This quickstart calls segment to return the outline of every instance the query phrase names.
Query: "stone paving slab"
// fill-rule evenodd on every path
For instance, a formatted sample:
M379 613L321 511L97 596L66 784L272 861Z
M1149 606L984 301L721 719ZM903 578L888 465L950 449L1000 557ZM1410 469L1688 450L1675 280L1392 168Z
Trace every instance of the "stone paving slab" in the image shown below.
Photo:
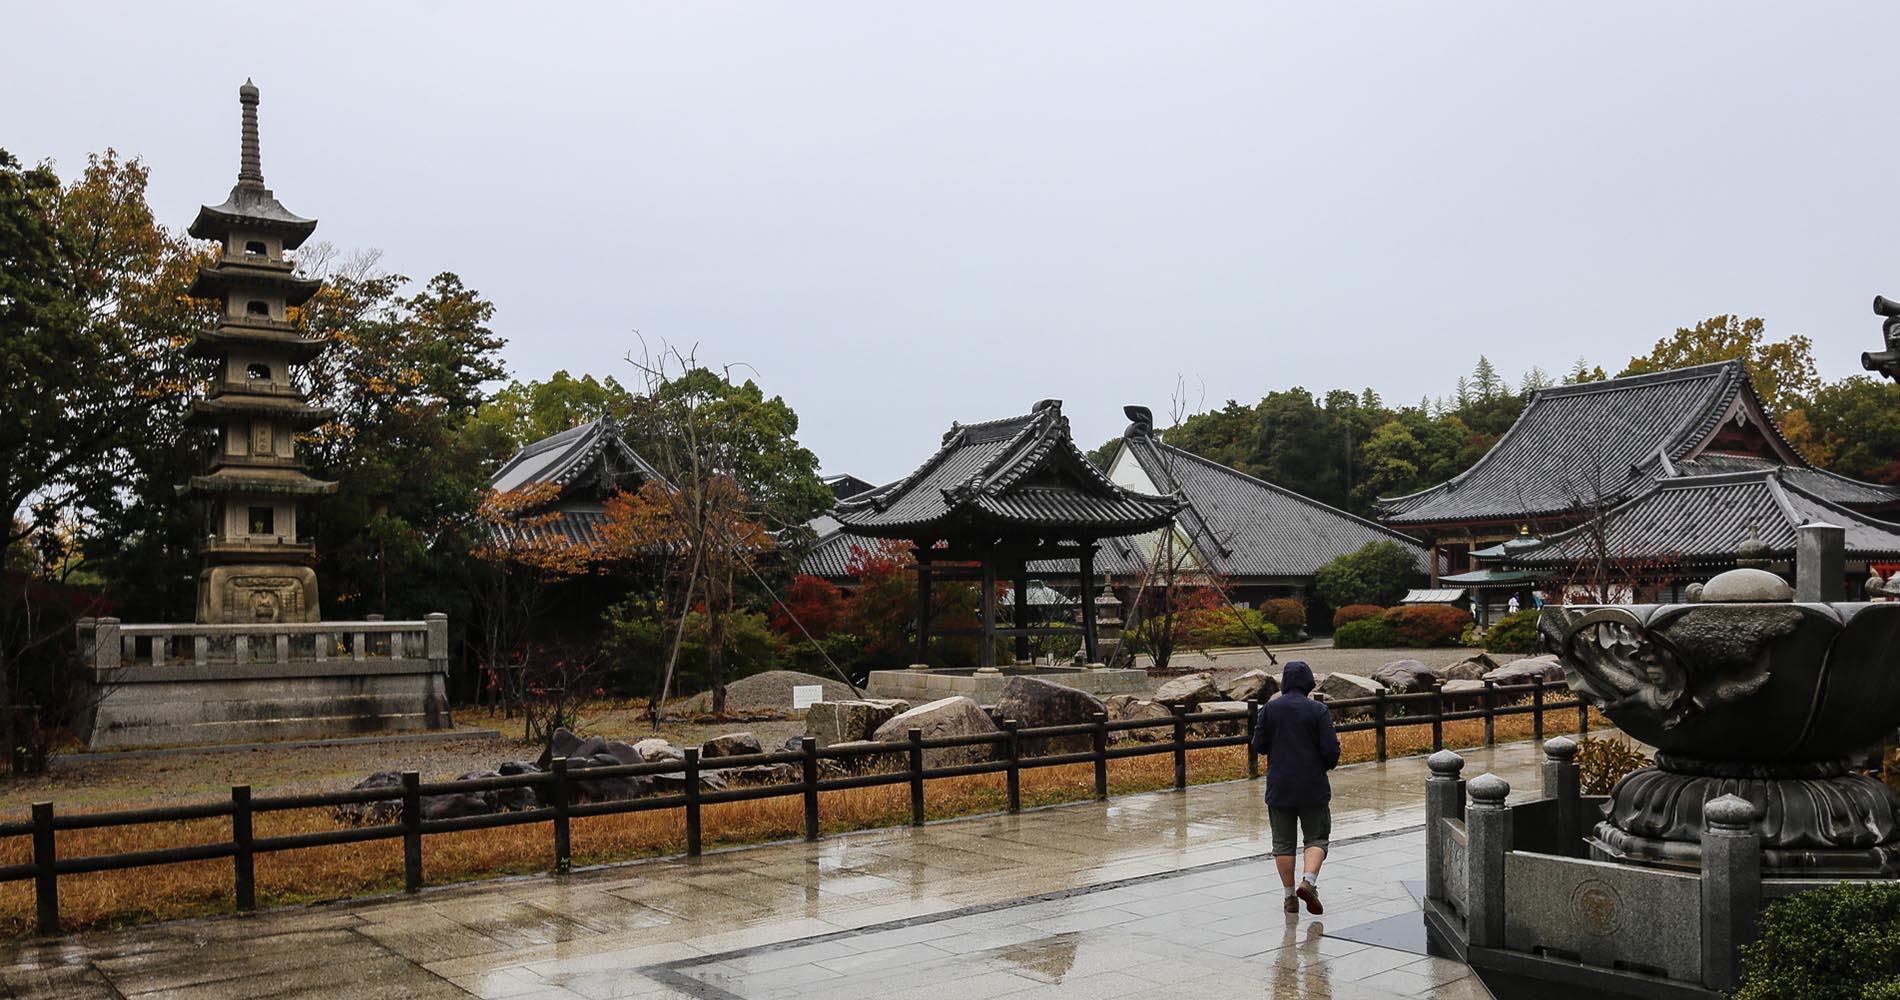
M920 1000L1156 995L1210 997L1222 990L1288 989L1315 998L1483 997L1462 965L1326 934L1417 909L1403 882L1422 877L1424 760L1410 759L1342 768L1334 774L1335 852L1322 880L1327 914L1286 920L1267 854L1269 838L1259 782L1235 782L992 816L608 867L559 877L539 876L436 889L409 896L173 923L0 947L0 997L63 1000L148 998L461 997L605 1000L620 998L916 997ZM1527 792L1535 785L1538 753L1527 743L1467 752L1467 776L1493 770Z

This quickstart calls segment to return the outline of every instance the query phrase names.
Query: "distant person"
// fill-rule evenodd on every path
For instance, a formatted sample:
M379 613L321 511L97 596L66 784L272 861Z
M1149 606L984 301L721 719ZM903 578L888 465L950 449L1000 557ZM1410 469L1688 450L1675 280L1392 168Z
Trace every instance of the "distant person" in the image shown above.
M1302 899L1311 915L1324 913L1318 892L1320 870L1327 853L1330 830L1330 786L1326 773L1337 765L1341 749L1328 707L1308 697L1315 687L1314 675L1304 660L1285 664L1280 694L1261 707L1251 743L1253 751L1268 757L1266 798L1272 837L1272 850L1285 895L1284 912L1297 913ZM1304 866L1297 888L1295 882L1296 830L1304 839Z
M1516 594L1511 594L1507 603L1507 609L1508 613L1514 614L1518 612L1520 608L1520 603Z

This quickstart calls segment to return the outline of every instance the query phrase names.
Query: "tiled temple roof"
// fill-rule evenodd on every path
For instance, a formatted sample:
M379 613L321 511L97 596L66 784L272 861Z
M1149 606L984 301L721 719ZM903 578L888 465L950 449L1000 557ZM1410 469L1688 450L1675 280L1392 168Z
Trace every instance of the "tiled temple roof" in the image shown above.
M1820 521L1845 528L1848 558L1900 558L1900 525L1874 519L1829 500L1804 484L1801 470L1783 468L1675 478L1658 481L1640 495L1603 514L1604 548L1613 558L1678 559L1687 564L1732 563L1742 543L1757 537L1775 557L1793 557L1801 525ZM1588 524L1549 537L1542 545L1513 552L1506 560L1512 566L1549 567L1597 557Z
M1173 499L1135 493L1114 484L1075 446L1058 400L1044 400L1027 415L967 425L952 425L938 451L907 478L842 502L832 511L846 533L874 537L947 537L963 532L983 533L997 530L1101 538L1144 532L1168 523L1178 506Z

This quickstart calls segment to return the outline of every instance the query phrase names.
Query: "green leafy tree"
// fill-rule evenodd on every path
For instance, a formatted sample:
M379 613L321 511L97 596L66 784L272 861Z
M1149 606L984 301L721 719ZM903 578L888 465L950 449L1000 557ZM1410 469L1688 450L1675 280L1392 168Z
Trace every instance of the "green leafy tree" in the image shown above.
M1900 484L1900 384L1864 376L1856 376L1823 385L1803 408L1792 412L1782 419L1783 430L1811 461L1844 475L1885 483Z
M1264 475L1265 465L1259 446L1261 426L1261 406L1247 407L1229 399L1221 409L1190 415L1161 434L1166 443L1252 475Z
M1813 357L1811 339L1798 333L1780 341L1768 340L1764 321L1759 318L1742 319L1733 315L1718 315L1689 328L1678 328L1672 336L1659 340L1648 355L1632 358L1621 375L1634 375L1726 360L1742 360L1749 369L1754 389L1768 410L1775 418L1798 408L1821 387Z
M1321 566L1316 575L1315 591L1330 606L1338 608L1356 604L1393 605L1405 594L1419 574L1414 555L1395 541L1374 541L1353 552L1343 554Z
M611 376L598 379L589 373L577 378L561 369L544 381L512 381L492 394L480 407L477 418L480 423L494 427L497 435L516 448L597 419L623 420L633 407L633 395Z

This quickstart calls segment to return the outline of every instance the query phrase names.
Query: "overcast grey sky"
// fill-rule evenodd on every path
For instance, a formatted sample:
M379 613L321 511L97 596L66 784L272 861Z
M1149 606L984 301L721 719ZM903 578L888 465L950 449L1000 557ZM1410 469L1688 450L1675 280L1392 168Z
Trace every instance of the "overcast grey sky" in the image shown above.
M512 372L537 379L560 369L622 376L634 333L690 347L707 363L747 362L796 408L826 470L889 480L926 456L947 423L1021 413L1039 397L1061 397L1085 447L1120 431L1128 401L1165 409L1178 373L1209 408L1288 386L1376 388L1392 402L1445 393L1483 352L1512 377L1534 364L1559 372L1580 354L1613 369L1676 327L1725 311L1765 317L1771 333L1812 335L1825 376L1846 376L1879 338L1870 297L1899 294L1900 125L1894 80L1900 5L1091 3L497 4L7 4L8 59L0 67L0 144L28 162L52 157L66 176L107 145L146 159L161 220L182 228L200 203L221 201L237 171L237 86L248 75L261 87L264 175L284 203L341 248L381 247L386 265L416 278L451 269L494 301Z

